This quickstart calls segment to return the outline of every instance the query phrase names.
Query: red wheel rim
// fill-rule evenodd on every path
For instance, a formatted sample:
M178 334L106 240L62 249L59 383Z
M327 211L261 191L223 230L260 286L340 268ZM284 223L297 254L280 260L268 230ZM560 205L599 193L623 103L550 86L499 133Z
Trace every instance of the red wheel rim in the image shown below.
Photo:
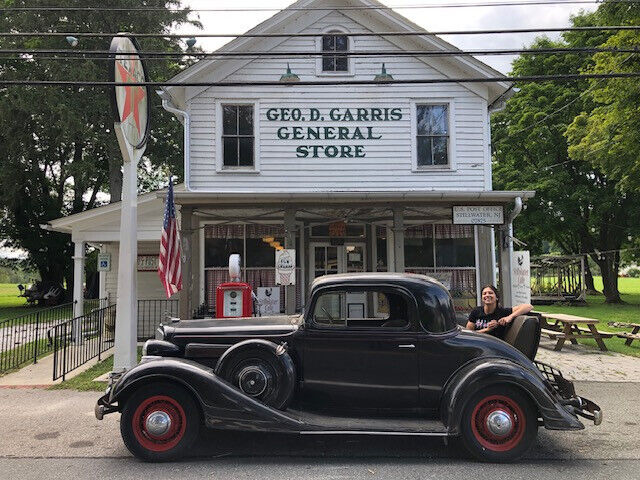
M475 407L471 416L471 427L475 438L481 446L490 450L498 452L502 452L510 450L517 446L521 440L525 432L526 422L524 413L520 406L515 401L508 397L500 395L494 395L482 399ZM507 414L511 421L511 429L504 435L496 435L488 428L487 421L490 414L497 411L501 411Z
M141 403L135 411L132 420L132 425L134 434L140 445L149 450L157 452L161 452L169 450L175 447L183 437L186 429L186 416L182 407L176 400L170 397L161 395L157 395L148 398ZM171 422L168 430L161 435L154 435L147 430L146 422L148 417L155 412L162 412L169 416Z

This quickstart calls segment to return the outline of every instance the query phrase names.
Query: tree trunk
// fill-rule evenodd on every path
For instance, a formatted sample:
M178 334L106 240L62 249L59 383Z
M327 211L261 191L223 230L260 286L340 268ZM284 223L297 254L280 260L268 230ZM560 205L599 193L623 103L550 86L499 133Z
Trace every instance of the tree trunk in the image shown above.
M589 257L585 256L585 279L586 295L599 295L600 293L595 288L593 276L591 269L588 262L588 258Z
M109 161L109 182L110 204L121 200L122 192L122 170L121 172L122 163L119 158L118 160L113 159Z
M624 303L621 298L618 288L618 276L619 262L617 261L619 254L611 252L611 253L596 255L594 259L599 266L601 271L603 284L603 293L605 297L605 303L614 304L620 304Z

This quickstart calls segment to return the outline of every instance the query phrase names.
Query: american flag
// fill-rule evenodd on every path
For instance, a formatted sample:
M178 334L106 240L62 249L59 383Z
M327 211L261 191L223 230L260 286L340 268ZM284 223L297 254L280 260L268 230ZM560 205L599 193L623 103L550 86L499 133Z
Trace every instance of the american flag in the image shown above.
M170 176L168 191L166 201L163 228L161 238L159 259L158 274L165 290L167 298L171 297L175 293L182 289L181 254L180 242L175 211L173 188L172 178Z

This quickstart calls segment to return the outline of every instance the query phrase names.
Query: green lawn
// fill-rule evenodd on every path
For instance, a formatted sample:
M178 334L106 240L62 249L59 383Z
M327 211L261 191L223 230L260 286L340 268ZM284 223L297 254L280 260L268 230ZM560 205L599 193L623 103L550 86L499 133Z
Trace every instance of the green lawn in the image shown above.
M58 389L70 389L82 391L105 391L108 382L97 382L93 379L113 370L113 354L102 361L93 366L87 370L59 384L54 385L48 388L53 390ZM138 361L140 361L142 353L142 347L138 347L137 351Z
M40 308L34 307L28 307L25 298L21 297L18 297L19 291L16 284L12 284L0 283L0 321L34 312Z
M607 323L614 321L636 323L640 323L640 278L619 278L619 287L624 304L620 305L610 305L604 303L604 296L600 295L587 297L587 306L546 305L536 306L537 310L553 313L563 313L598 319L600 323L596 326L600 331L631 331L627 329L618 329L608 326ZM604 340L609 350L635 356L640 357L640 341L634 341L631 346L624 345L625 339L615 337ZM597 290L602 290L602 279L595 276L594 281ZM578 342L597 348L594 340L585 339Z

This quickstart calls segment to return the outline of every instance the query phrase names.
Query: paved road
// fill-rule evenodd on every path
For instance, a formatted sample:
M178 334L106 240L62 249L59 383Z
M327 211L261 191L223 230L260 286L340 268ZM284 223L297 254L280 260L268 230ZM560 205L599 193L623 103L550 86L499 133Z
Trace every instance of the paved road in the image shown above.
M93 418L93 406L98 394L64 391L22 390L0 389L0 424L3 430L0 445L0 478L41 479L53 476L57 478L130 478L144 475L153 478L244 478L248 479L363 478L371 479L414 478L507 479L529 477L534 467L536 478L558 479L560 475L571 480L600 478L637 479L640 471L640 444L638 434L637 400L640 396L640 383L612 383L576 382L578 392L600 404L605 414L603 423L599 428L589 424L583 432L558 432L540 431L537 444L524 461L516 465L482 465L469 461L455 445L446 447L439 440L401 437L305 437L285 435L207 432L201 439L193 457L182 462L165 465L143 464L130 456L119 436L119 415L108 415L101 423Z

